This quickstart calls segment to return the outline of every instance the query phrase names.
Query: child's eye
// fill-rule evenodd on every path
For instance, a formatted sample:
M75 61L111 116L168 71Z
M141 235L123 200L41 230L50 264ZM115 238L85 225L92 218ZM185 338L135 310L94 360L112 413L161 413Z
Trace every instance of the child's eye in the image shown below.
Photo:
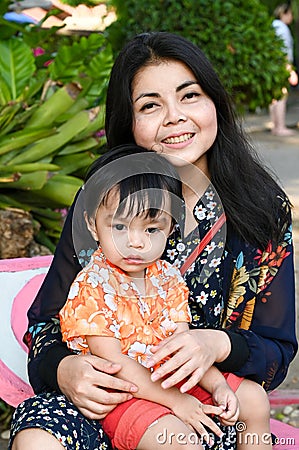
M146 231L150 234L153 234L160 231L159 228L154 227L150 227L152 228L148 228Z
M122 224L115 224L113 225L113 229L114 229L118 231L122 231L126 229L126 226Z

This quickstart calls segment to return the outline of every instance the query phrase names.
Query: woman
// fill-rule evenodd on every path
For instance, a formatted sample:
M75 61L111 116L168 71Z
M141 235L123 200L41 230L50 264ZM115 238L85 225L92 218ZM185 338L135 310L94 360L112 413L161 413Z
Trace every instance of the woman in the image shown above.
M281 384L297 351L295 332L294 270L292 252L290 205L282 190L261 165L236 121L230 99L205 55L192 43L179 36L161 32L139 35L126 45L117 58L111 73L107 96L106 133L109 148L131 142L161 152L173 162L185 183L183 191L187 212L192 211L191 218L169 238L164 257L182 266L191 246L204 237L224 207L227 233L224 251L220 251L223 240L213 238L185 273L185 279L191 292L189 303L192 315L192 325L189 331L167 339L157 348L152 360L152 366L169 355L173 356L151 376L154 381L164 376L163 387L167 388L189 376L181 391L186 391L195 385L214 362L221 370L252 379L269 390ZM80 442L81 448L101 448L98 438L100 430L97 420L103 418L116 404L129 399L136 388L132 382L122 382L113 376L121 367L91 356L72 355L62 343L59 327L58 312L64 304L71 283L81 268L79 261L88 251L76 255L72 238L72 211L71 207L53 262L43 286L29 312L29 330L25 338L30 349L29 372L31 382L36 392L49 392L20 406L13 423L13 449L34 449L41 445L50 449L76 448L75 443ZM194 188L199 171L212 183L202 190L202 183ZM235 448L228 428L222 444L224 449ZM53 426L39 413L41 409L56 419ZM71 406L63 395L54 395L53 390L61 392L76 405L79 411ZM123 392L105 392L102 387L116 389Z

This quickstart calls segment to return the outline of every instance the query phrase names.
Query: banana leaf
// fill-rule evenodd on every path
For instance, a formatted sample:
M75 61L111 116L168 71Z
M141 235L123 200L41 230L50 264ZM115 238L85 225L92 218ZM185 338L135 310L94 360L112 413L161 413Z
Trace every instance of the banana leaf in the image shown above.
M31 48L20 39L16 38L12 38L8 40L0 42L0 90L4 95L7 103L12 100L16 100L22 93L32 78L36 68ZM7 98L8 94L11 98Z
M26 190L34 190L41 189L45 184L47 180L48 175L48 171L41 171L37 172L33 172L26 174L21 175L17 181L13 181L9 183L9 187L7 182L0 182L0 188L4 188L2 187L8 188Z
M36 199L40 199L40 204L45 204L45 200L48 206L55 208L70 206L78 190L82 185L83 181L75 177L70 176L66 175L55 175L49 179L42 188L37 191L31 193Z

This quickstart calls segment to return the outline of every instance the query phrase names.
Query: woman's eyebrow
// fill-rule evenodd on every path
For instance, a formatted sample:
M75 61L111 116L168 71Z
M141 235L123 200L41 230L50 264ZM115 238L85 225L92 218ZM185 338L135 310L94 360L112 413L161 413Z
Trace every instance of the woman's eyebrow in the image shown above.
M148 97L157 98L161 96L157 93L153 93L155 92L151 93L143 93L138 96L134 101L134 103L138 101L141 98Z
M199 85L199 83L195 80L189 80L191 81L187 81L183 83L176 88L176 92L178 92L184 89L193 85Z
M190 86L195 85L199 85L199 83L195 80L191 80L183 83L176 88L176 92L179 92L184 89ZM134 101L134 103L138 101L140 99L146 97L155 98L159 98L160 96L160 94L159 93L151 92L149 93L141 93Z

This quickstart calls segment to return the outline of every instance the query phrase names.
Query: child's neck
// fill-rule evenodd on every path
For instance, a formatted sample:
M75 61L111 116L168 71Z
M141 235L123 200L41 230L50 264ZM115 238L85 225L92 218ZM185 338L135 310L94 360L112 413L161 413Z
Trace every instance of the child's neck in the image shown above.
M145 274L145 270L137 274L136 273L132 274L129 274L137 288L139 293L143 296L147 295L146 294L146 287Z

